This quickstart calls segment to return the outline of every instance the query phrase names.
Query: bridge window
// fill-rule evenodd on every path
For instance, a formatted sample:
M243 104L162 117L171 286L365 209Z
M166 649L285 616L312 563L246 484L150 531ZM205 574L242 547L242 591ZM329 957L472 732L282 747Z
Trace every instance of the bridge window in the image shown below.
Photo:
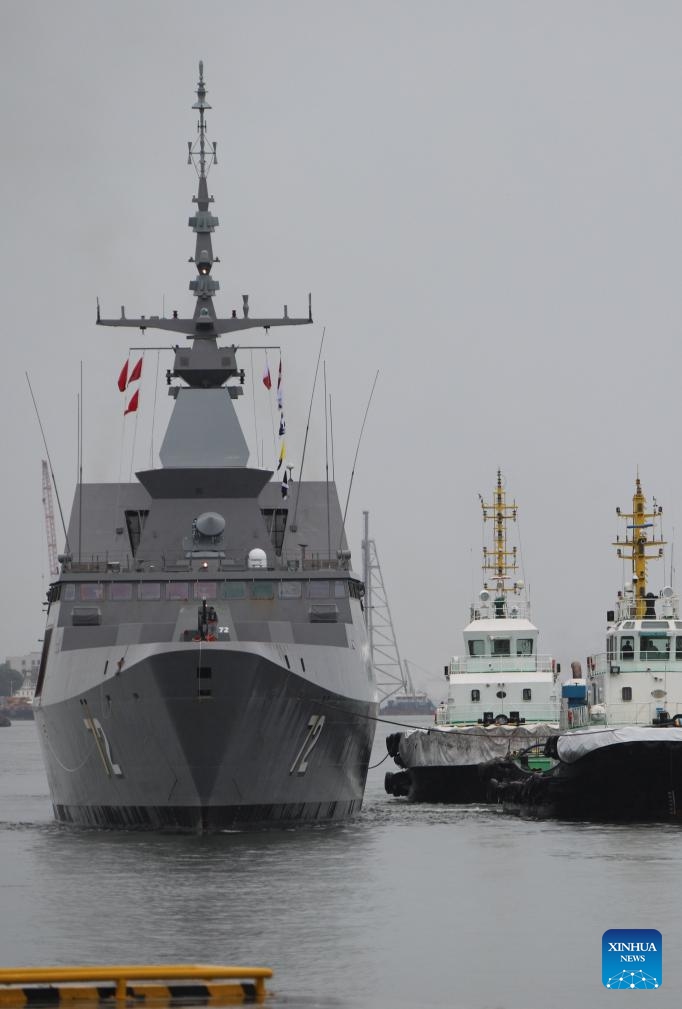
M485 643L484 639L475 639L468 642L469 654L472 657L479 657L485 655Z
M272 582L268 581L254 581L251 585L251 598L261 600L269 600L274 598L274 586Z
M309 583L307 592L308 598L329 598L330 592L330 583L326 580L316 580Z
M625 636L621 638L621 660L632 660L634 657L634 637L630 636Z
M533 639L517 639L516 646L516 652L517 656L528 656L532 655L533 649Z
M123 601L132 599L132 583L128 583L112 582L110 586L110 600Z
M82 583L80 586L80 598L82 601L93 600L104 600L104 585L99 583Z
M492 641L493 648L492 653L495 656L508 656L511 654L510 645L511 644L510 639L505 639L497 638Z
M159 600L161 587L160 583L146 582L141 582L139 585L138 595L140 600Z
M474 702L479 702L480 700L480 690L478 689L472 689L471 692L471 701Z
M291 598L300 598L302 594L302 587L301 582L297 581L284 580L278 583L278 594L280 599Z
M670 643L670 639L666 636L655 636L642 634L640 640L640 659L643 661L658 661L669 659Z
M166 598L169 600L183 601L189 599L189 586L187 582L169 582L166 586Z
M220 594L222 599L241 599L245 598L245 583L242 581L226 581L221 584L221 590Z
M622 701L632 701L632 687L623 687L621 691Z
M215 600L217 597L217 583L213 582L199 581L194 583L194 598L198 600L205 599Z

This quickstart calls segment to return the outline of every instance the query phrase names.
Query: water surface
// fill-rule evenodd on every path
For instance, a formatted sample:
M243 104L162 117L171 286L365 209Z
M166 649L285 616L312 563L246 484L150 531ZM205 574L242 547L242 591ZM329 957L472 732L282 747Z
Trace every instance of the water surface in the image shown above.
M16 723L0 732L0 891L2 895L1 964L194 961L267 965L274 969L272 1006L391 1009L442 1006L458 1009L533 1009L602 1007L627 998L629 1005L678 1006L682 987L682 832L669 825L616 826L532 821L506 816L493 807L410 805L384 794L383 775L395 767L390 759L370 771L365 806L357 821L341 826L197 837L72 830L54 825L34 723ZM601 987L601 935L607 928L657 928L664 934L664 980L659 991L616 994ZM379 726L372 763L382 759L387 728Z

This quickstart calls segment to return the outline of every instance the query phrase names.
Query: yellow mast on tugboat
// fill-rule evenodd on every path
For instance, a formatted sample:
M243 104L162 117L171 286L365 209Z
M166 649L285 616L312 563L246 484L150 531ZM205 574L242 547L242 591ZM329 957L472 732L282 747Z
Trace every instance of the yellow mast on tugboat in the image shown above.
M646 498L642 489L639 475L637 475L635 492L632 501L632 513L624 513L618 506L616 514L626 522L625 541L621 540L619 535L613 544L617 549L618 557L631 561L632 569L634 608L634 616L637 620L647 616L647 561L662 557L666 542L660 538L656 538L655 523L663 513L663 508L653 498L653 511L646 512ZM657 553L647 553L647 548L659 548ZM652 529L652 539L648 538L647 530Z
M510 521L517 521L517 506L515 501L507 503L501 470L497 470L497 482L493 497L493 503L486 503L479 494L484 522L493 521L493 545L492 550L483 545L483 562L484 590L488 589L487 578L491 575L494 582L494 588L499 597L495 599L496 607L504 606L504 598L507 593L515 591L519 588L519 583L508 584L517 569L517 546L508 549L507 540L507 526Z

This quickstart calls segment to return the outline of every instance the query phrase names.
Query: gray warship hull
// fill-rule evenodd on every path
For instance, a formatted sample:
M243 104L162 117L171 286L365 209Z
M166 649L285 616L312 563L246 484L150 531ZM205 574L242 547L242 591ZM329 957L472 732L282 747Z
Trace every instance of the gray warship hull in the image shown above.
M377 705L337 694L269 659L261 646L228 648L217 644L198 649L190 645L157 652L125 666L104 680L71 697L38 706L35 713L57 821L77 826L205 832L244 827L284 826L296 823L334 821L355 815L361 808ZM198 678L197 669L211 673Z

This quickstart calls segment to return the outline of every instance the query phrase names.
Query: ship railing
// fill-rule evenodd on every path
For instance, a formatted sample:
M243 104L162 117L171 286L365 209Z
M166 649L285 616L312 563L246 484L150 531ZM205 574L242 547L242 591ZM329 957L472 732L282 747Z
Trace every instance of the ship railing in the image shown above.
M607 726L616 726L639 725L649 726L659 724L659 717L663 712L667 713L666 722L677 714L682 714L682 699L676 701L667 698L648 702L611 702L594 706L592 710L597 709L598 718L593 717L592 722L597 720Z
M510 721L512 713L518 711L519 716L527 723L560 723L560 704L551 702L519 702L515 705L506 698L502 700L495 699L495 705L482 702L474 704L461 704L452 702L446 702L439 705L436 712L435 720L437 725L482 724L484 720L484 709L492 712L493 720L499 716L503 716Z
M467 617L469 621L484 619L530 619L530 605L527 600L514 596L503 595L495 599L495 593L491 591L489 601L483 602L478 598L470 605Z
M560 730L565 731L572 729L585 727L591 724L590 709L588 705L569 706L566 699L562 699L562 705L560 717Z
M187 984L187 1001L205 1004L207 1000L219 1005L245 1001L262 1003L267 995L265 981L272 977L272 969L263 967L197 964L136 965L63 966L33 967L0 967L0 984L3 1004L8 1006L69 1004L75 1001L96 1006L111 996L117 1005L139 1001L168 1000L169 982L173 984L174 999L182 1000L182 985ZM196 989L200 987L204 989L199 996Z
M649 593L645 599L636 600L632 593L619 594L614 611L614 616L616 621L636 619L677 619L679 615L679 596L674 593L664 596L662 591L657 597Z
M466 673L475 673L484 676L488 674L499 676L511 674L515 677L519 674L528 673L545 673L556 674L557 669L555 660L551 656L539 655L535 656L531 655L508 656L453 657L450 662L449 673L455 675Z
M235 571L258 570L250 568L247 556L243 553L230 553L223 551L202 551L190 556L176 557L164 555L147 555L143 557L134 557L129 554L116 555L108 554L62 560L62 571L70 573L97 574L142 574L162 571L167 572ZM301 556L300 552L295 555L270 555L267 570L292 571L347 571L350 567L350 557L315 553Z

